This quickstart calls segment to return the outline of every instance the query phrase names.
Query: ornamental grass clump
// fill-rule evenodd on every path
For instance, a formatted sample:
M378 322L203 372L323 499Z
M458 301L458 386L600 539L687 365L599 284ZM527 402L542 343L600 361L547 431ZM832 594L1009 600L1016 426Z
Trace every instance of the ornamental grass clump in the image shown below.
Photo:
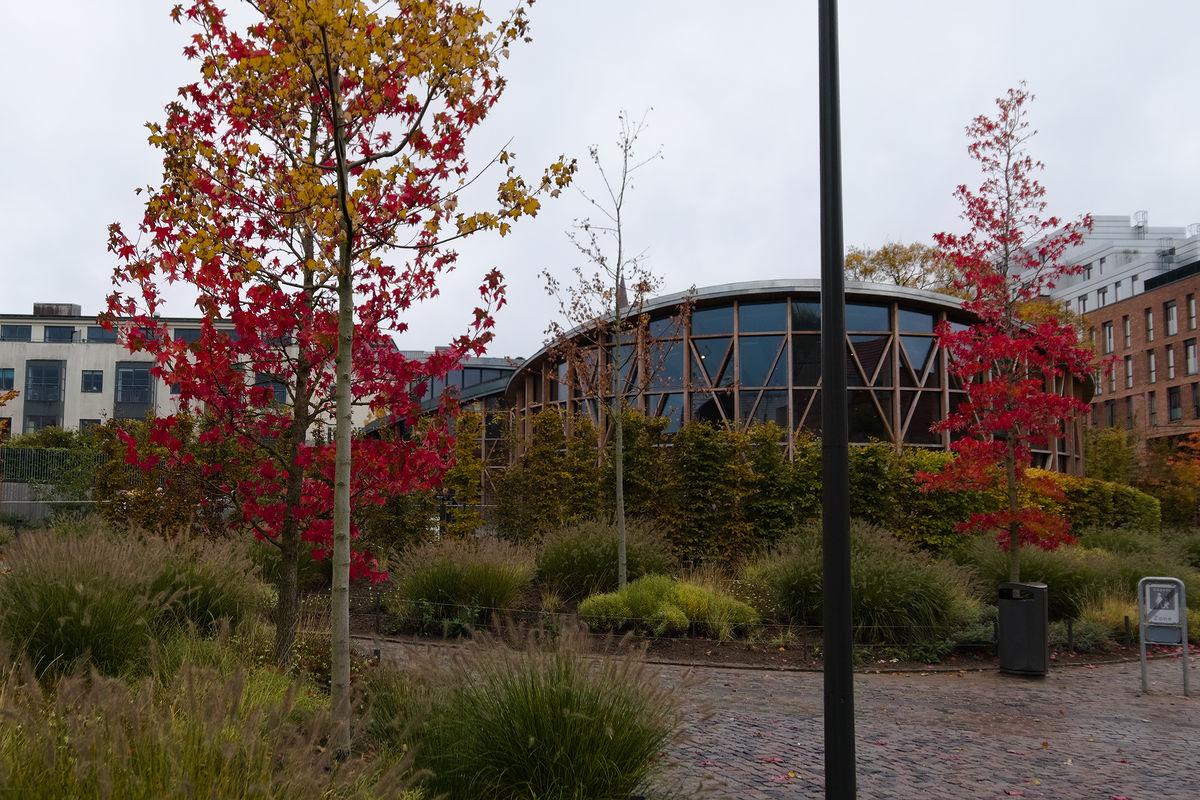
M161 554L129 541L115 541L102 533L62 536L47 532L29 532L6 547L5 557L9 571L0 581L0 635L15 653L23 655L37 673L66 673L85 660L105 676L142 671L148 664L158 605L148 591L145 575L153 574Z
M542 649L531 641L517 648L500 645L474 648L448 671L444 666L430 671L423 701L428 716L412 733L416 768L430 771L427 785L431 796L444 796L450 800L526 800L531 797L540 800L624 800L644 785L656 767L663 749L675 738L682 722L670 694L642 663L631 657L595 659L583 653L582 637L569 631L555 638L550 649Z
M538 582L550 587L565 599L575 601L594 593L614 591L617 587L618 532L615 525L604 520L594 519L545 534L536 557ZM645 520L630 519L627 526L627 573L630 580L650 574L667 574L675 570L676 562L662 533Z
M448 539L424 545L401 555L399 567L393 571L391 589L384 596L384 605L403 625L451 632L475 625L486 624L514 608L523 592L531 585L535 569L532 553L525 548L495 539Z
M190 625L204 633L214 633L225 620L234 628L247 617L256 615L266 607L267 588L257 576L257 568L243 547L233 541L221 540L191 542L181 539L169 540L169 546L149 586L150 594L163 598L159 616L168 624L186 627Z
M950 631L974 618L978 612L977 593L966 570L912 551L883 529L854 521L851 526L851 591L855 641L861 644L910 645L942 640ZM771 554L744 568L742 576L744 583L766 587L770 605L788 622L809 625L823 624L823 586L821 529L810 525L797 531Z
M0 785L9 795L29 800L94 797L138 800L167 797L260 798L266 800L378 797L377 789L386 787L390 797L403 785L402 766L356 758L338 761L324 743L334 729L324 703L309 703L301 685L269 669L247 671L238 667L228 674L184 664L171 682L149 678L132 685L125 680L75 674L61 677L45 691L32 672L13 668L0 681Z

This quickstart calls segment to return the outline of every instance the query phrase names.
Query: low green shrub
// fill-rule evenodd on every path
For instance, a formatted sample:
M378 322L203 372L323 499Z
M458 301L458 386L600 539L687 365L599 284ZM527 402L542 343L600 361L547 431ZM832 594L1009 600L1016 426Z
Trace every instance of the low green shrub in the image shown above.
M445 632L452 632L466 626L491 622L493 618L514 608L520 595L531 585L534 573L534 558L527 548L490 538L468 540L446 539L436 543L424 545L406 553L392 575L392 588L383 596L384 605L402 624L427 629L441 628Z
M37 672L66 672L85 659L104 675L144 670L149 660L156 607L144 581L146 572L153 574L160 554L131 542L116 542L100 534L61 536L48 532L30 532L15 540L4 552L9 571L0 582L0 635L15 652L23 653Z
M668 691L631 658L595 660L581 653L576 636L566 633L557 639L552 650L497 648L479 648L452 669L436 668L427 681L433 684L426 698L408 704L427 708L427 720L412 733L416 766L431 773L426 784L432 794L454 800L527 800L558 800L627 798L646 783L664 748L679 730L680 720Z
M592 593L614 591L617 587L617 560L618 538L615 524L594 519L546 534L537 553L537 575L539 582L552 588L566 599L577 600ZM627 525L627 574L630 581L645 575L670 573L676 566L665 538L648 522L631 518Z
M968 573L954 565L913 552L883 529L855 521L851 526L852 578L851 594L855 641L861 644L884 644L905 645L938 640L977 614L978 601ZM789 622L821 626L823 619L823 579L821 533L817 527L804 527L783 543L775 552L745 567L741 576L744 583L764 585L772 591L771 603Z
M613 630L630 629L646 634L658 636L680 635L690 629L725 641L743 633L760 620L757 612L747 604L728 595L697 584L660 575L650 575L629 583L619 592L594 595L584 600L579 607L579 617L594 630Z
M1078 544L1084 548L1105 550L1111 553L1122 555L1138 554L1157 555L1164 549L1164 539L1157 534L1130 528L1093 528L1078 532Z
M1112 633L1106 625L1096 621L1085 618L1072 621L1069 627L1067 621L1062 620L1051 623L1049 627L1049 640L1050 648L1056 650L1070 650L1074 652L1085 653L1106 652L1113 648L1114 643Z

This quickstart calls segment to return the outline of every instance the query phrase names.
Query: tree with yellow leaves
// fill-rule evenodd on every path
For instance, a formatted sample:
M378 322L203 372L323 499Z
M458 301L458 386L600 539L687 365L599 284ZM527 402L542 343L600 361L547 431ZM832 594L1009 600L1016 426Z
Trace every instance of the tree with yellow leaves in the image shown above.
M472 178L464 155L467 136L495 104L505 86L499 67L512 45L528 38L524 7L493 23L478 6L438 0L369 4L360 0L253 0L253 21L239 33L213 0L192 0L171 13L198 26L185 55L198 63L201 76L167 107L166 122L149 124L151 144L163 153L163 185L150 188L139 235L129 236L118 224L111 228L110 248L119 258L105 322L121 329L127 347L156 355L155 373L173 385L183 411L201 409L215 422L203 435L232 438L251 476L223 485L237 497L241 520L282 552L276 655L286 662L295 633L295 563L299 546L332 557L333 702L345 712L349 687L348 591L351 574L376 574L372 559L351 554L352 506L372 506L392 494L433 485L447 465L451 439L440 424L418 439L353 437L352 404L367 404L377 417L413 425L425 387L467 355L480 353L491 337L491 310L503 303L503 279L494 271L485 276L465 334L424 362L399 354L387 332L405 330L404 313L412 304L437 294L437 277L455 265L448 242L484 230L506 235L513 220L537 213L541 200L567 184L575 167L561 158L531 185L517 175L506 152L496 157L506 168L492 206L480 211L459 211L460 191ZM193 286L204 322L195 341L172 340L155 315L161 305L160 283L183 281ZM186 459L168 418L155 421L150 442ZM143 465L160 454L141 455L130 440L128 458ZM333 419L332 442L318 434ZM349 746L348 725L339 746Z

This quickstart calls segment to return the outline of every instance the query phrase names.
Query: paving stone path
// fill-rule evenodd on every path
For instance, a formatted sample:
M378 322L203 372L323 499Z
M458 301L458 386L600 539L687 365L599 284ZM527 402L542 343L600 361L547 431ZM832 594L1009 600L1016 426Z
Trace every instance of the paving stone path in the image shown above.
M1142 694L1139 663L1057 667L1046 678L1022 678L987 672L904 674L857 674L855 680L857 783L861 800L1053 798L1057 800L1200 800L1200 700L1183 698L1180 659L1151 661L1151 693ZM670 766L657 784L688 796L758 800L770 798L823 798L822 676L818 674L703 668L693 671L700 684L682 692L688 712L688 740L668 752ZM682 669L664 666L661 677L669 683L682 680ZM1191 685L1200 693L1200 658L1191 662Z
M855 675L857 781L860 800L1005 800L1016 797L1062 800L1200 800L1200 700L1182 697L1182 668L1179 658L1164 658L1150 662L1150 693L1142 693L1139 662L1053 668L1044 679L1007 676L994 671ZM670 797L736 798L740 800L823 799L822 677L820 673L698 667L659 666L660 679L678 691L686 716L686 739L670 748L655 787ZM364 647L381 647L386 658L405 659L404 645L361 641ZM1200 696L1200 656L1190 663L1192 691Z

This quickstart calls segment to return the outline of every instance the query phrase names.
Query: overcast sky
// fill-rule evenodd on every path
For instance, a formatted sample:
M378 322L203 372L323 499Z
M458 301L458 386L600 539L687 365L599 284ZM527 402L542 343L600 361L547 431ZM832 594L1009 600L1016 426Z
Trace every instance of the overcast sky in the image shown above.
M965 150L964 126L976 114L993 112L995 98L1023 79L1034 94L1032 153L1047 164L1042 178L1052 214L1129 214L1148 208L1151 226L1200 223L1200 118L1193 37L1200 28L1200 4L1196 0L1075 3L848 0L840 4L843 179L846 245L875 247L888 240L929 241L935 231L961 229L953 187L980 179ZM819 276L816 3L790 1L542 0L532 8L533 43L516 49L506 71L509 88L473 144L481 159L511 140L523 173L535 174L561 152L581 159L580 184L598 185L585 163L588 144L612 145L619 110L651 111L643 151L662 150L663 158L640 172L628 208L627 241L646 253L666 292L742 280ZM180 51L191 29L169 22L170 0L63 0L55 4L10 2L5 9L6 43L0 50L0 235L7 244L0 259L0 313L30 313L34 302L78 302L87 315L101 310L114 263L105 248L108 223L136 224L142 210L133 188L157 181L160 160L145 141L144 121L159 119L178 86L196 78ZM508 306L499 313L493 355L528 356L541 345L554 308L537 275L545 267L564 277L580 261L563 230L589 210L579 194L565 193L532 222L523 220L506 239L477 237L462 247L459 270L443 282L444 301L414 313L401 346L429 349L464 331L480 274L495 265L508 278ZM182 300L166 313L186 317L195 311Z

